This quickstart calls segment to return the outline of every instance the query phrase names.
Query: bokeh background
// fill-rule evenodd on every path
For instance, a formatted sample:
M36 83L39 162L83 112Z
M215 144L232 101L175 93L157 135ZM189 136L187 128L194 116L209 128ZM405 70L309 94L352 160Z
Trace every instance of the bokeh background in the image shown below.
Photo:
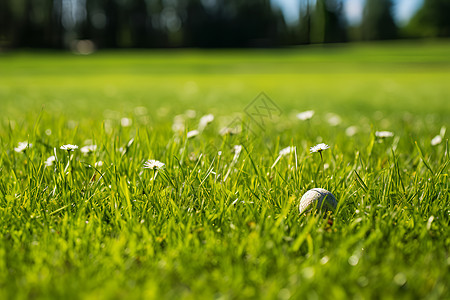
M273 47L317 43L326 43L407 38L434 37L448 37L450 33L450 0L444 0L46 0L45 0L1 0L0 5L0 49L6 50L24 47L68 49L81 53L89 53L100 48L136 48L197 47L207 48L240 47Z

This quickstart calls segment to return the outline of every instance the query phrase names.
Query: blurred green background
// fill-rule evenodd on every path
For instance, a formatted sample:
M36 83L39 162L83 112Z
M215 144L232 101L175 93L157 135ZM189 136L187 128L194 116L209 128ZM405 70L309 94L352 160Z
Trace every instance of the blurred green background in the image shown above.
M154 118L158 118L158 110L166 110L166 114L173 116L187 109L193 109L206 113L226 113L241 112L262 90L280 106L287 116L290 111L311 109L341 113L351 117L352 113L370 115L377 111L397 113L406 111L423 116L431 113L444 119L449 117L450 42L446 41L434 42L398 42L342 45L336 46L309 46L298 49L213 51L187 50L154 51L138 50L100 52L89 56L77 56L67 53L48 52L32 54L28 52L8 54L0 58L1 65L0 74L0 113L4 116L20 116L27 112L34 113L42 109L88 119L107 109L129 112L136 106L147 106Z

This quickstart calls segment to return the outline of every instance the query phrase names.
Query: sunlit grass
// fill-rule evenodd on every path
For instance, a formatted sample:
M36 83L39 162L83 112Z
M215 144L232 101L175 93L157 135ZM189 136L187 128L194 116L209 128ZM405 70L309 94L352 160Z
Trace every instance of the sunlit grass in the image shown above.
M449 154L448 145L450 79L449 46L445 43L422 46L363 45L346 51L342 47L331 53L321 49L224 53L218 52L98 53L87 58L65 54L23 54L0 57L0 162L0 216L1 232L0 255L0 298L69 299L73 298L126 299L145 298L230 299L419 298L440 299L448 297ZM299 214L298 201L308 189L322 187L334 193L339 203L331 219L313 213ZM266 118L262 128L243 111L262 90L282 109L279 117ZM236 117L243 119L243 131L235 135L218 134ZM201 116L214 113L214 120L189 140L186 133L197 128ZM331 147L320 154L310 152L310 147L323 142ZM149 169L143 166L151 158L166 164L162 168ZM307 110L316 111L310 120L298 120L297 113ZM376 131L393 131L393 137L376 137ZM176 114L184 127L171 130ZM442 142L432 147L431 139L442 134ZM68 151L59 148L70 143L80 148ZM280 150L293 146L297 148L279 157ZM26 140L31 146L13 150ZM97 145L84 154L82 146ZM238 154L235 145L243 145Z

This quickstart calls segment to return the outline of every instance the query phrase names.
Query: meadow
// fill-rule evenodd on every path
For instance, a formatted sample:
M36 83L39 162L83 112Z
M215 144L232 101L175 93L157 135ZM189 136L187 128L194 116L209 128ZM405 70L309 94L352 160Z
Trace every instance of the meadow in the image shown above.
M0 54L0 299L407 299L449 299L449 164L448 131L450 124L450 42L445 40L299 47L279 50L141 50L99 51L87 56L47 51L26 51ZM339 205L331 215L313 211L299 214L299 200L307 190L318 186L334 193ZM144 163L152 158L165 164L159 169L144 168ZM331 147L320 153L311 153L309 148L323 142ZM60 147L67 144L79 146L71 152ZM379 131L393 132L391 137L376 136ZM298 113L313 110L308 118Z

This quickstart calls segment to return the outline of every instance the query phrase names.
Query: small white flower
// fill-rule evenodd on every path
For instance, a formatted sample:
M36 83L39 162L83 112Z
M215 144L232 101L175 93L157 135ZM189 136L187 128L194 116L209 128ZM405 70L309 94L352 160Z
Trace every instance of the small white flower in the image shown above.
M85 146L80 149L81 152L86 155L91 154L91 153L96 151L97 149L97 145L87 145L89 146Z
M342 120L339 115L332 113L328 113L326 116L328 122L331 126L335 126L339 125L342 121Z
M307 110L309 111L305 111L297 114L297 118L303 121L311 119L315 113L315 111L313 110Z
M324 143L320 143L320 144L315 145L317 146L310 147L310 153L319 152L320 154L320 152L329 148L329 145L328 145Z
M68 145L64 145L60 147L61 150L72 151L78 149L78 146L77 145L67 144Z
M121 119L121 126L124 127L128 127L132 125L132 119L124 117L124 118Z
M185 114L188 118L192 119L196 117L196 111L191 109L189 109L185 111Z
M163 168L165 165L165 164L159 161L155 160L149 160L144 163L144 168L156 170Z
M111 134L113 132L113 128L114 126L113 121L109 119L105 119L103 123L105 132L108 134Z
M52 166L54 162L56 159L56 157L55 156L51 156L49 157L48 157L46 161L44 163L46 167L48 167Z
M279 154L275 161L271 167L273 169L280 160L281 158L290 154L291 153L296 151L296 147L294 146L290 146L280 150L279 153Z
M438 145L442 142L442 138L441 135L438 135L434 137L431 141L431 145L434 146Z
M296 147L294 146L291 146L287 147L279 151L279 156L286 156L290 154L290 153L295 151Z
M185 127L183 123L173 123L172 127L172 131L175 132L179 132L184 131Z
M194 152L190 152L192 153L189 153L188 157L190 161L195 161L199 158L198 157Z
M70 119L67 123L67 125L70 129L74 129L78 124L77 121L71 120Z
M28 141L23 141L25 142L20 142L18 143L18 147L15 147L14 150L19 153L24 152L27 148L31 148L32 146L32 144L29 144Z
M242 150L242 145L237 145L233 146L232 152L234 152L236 156L239 156Z
M241 129L237 127L235 128L225 127L220 130L219 134L223 136L228 135L236 135L240 133L241 131Z
M236 145L234 146L233 147L232 151L234 154L234 156L232 160L232 165L233 165L238 161L241 151L242 153L243 146L241 145Z
M444 126L442 126L440 130L440 136L443 138L445 135L446 131L446 127Z
M174 117L174 121L172 127L172 131L176 132L180 132L185 130L185 123L184 116L182 115L177 115Z
M198 129L201 131L203 131L206 126L214 120L214 115L210 114L209 114L202 116L199 121Z
M444 126L442 126L440 130L440 131L439 135L435 136L431 141L431 145L434 146L438 145L442 142L446 132L446 127Z
M232 169L237 162L238 160L243 147L242 145L236 145L234 146L233 147L232 152L234 152L234 156L226 174L223 179L224 183L225 182L230 174Z
M199 135L199 131L197 130L191 130L193 131L189 131L187 134L187 138L189 138L187 139L192 138L196 136Z
M394 133L389 131L376 131L375 134L376 137L383 139L383 138L392 137L394 136Z
M146 107L142 106L139 106L134 108L134 112L137 116L141 116L146 115L148 111Z
M95 167L99 167L103 166L103 161L99 161L94 164Z
M358 131L358 128L355 126L349 126L345 131L346 135L350 137L354 136Z

